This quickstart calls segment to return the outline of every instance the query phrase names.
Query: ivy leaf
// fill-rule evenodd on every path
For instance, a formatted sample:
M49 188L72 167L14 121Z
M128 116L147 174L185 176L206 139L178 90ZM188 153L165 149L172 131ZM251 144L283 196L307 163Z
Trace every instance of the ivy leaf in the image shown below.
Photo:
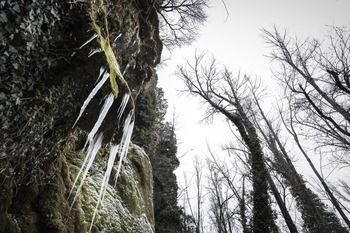
M34 21L34 12L32 8L29 13L29 19L32 21Z
M9 45L9 52L13 53L17 53L18 52L16 48L15 50L15 47L11 45Z
M6 100L6 96L4 92L1 92L0 95L0 99L2 100Z
M15 12L20 13L20 9L18 4L17 3L12 7L14 8L12 8Z
M1 12L0 15L0 22L5 23L8 21L7 17L5 12Z
M20 105L21 103L20 97L19 99L17 96L16 101L15 105L16 103L16 105Z
M13 63L14 70L15 68L17 70L19 67L18 63Z

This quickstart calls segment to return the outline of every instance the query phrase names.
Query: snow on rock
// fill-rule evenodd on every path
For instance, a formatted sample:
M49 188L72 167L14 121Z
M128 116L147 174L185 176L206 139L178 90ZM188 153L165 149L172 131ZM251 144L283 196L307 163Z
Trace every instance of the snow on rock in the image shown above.
M110 180L109 184L107 185L106 192L104 199L96 217L91 232L122 232L145 233L154 233L154 217L153 212L152 189L153 182L151 165L148 157L142 149L135 145L131 144L129 150L128 155L125 159L116 186L114 186L114 180ZM91 220L93 216L95 207L99 197L99 193L103 178L105 166L101 161L94 166L98 169L89 172L84 184L79 195L80 200L77 202L81 209L84 220L84 228L89 229ZM115 163L112 173L116 173L117 167ZM71 169L77 169L79 168L71 164Z

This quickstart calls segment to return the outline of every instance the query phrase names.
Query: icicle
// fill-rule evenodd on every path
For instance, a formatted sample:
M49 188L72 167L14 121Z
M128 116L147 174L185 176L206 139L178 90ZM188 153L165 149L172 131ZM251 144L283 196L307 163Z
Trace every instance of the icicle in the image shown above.
M131 110L125 120L124 125L122 138L120 144L118 153L120 157L116 175L115 176L115 186L117 182L117 181L120 171L122 163L126 154L127 154L134 125L133 116L133 110Z
M88 104L98 91L106 81L109 77L109 73L107 71L103 76L102 80L98 83L90 93L86 100L85 100L81 109L79 115L76 120L72 127L73 129L74 127L80 118L82 114L86 108Z
M93 84L96 84L100 79L102 75L105 71L105 69L106 68L102 67L101 66L99 75L95 83Z
M127 154L130 142L130 140L132 133L134 125L134 122L133 122L129 125L130 131L128 131L128 136L127 136L125 141L121 148L119 149L119 153L118 153L120 157L118 165L117 172L115 176L115 184L114 184L116 187L117 179L118 179L121 168L123 161Z
M95 124L93 128L88 135L88 137L83 149L84 150L86 146L94 137L99 128L107 114L114 101L114 97L113 93L110 93L107 97L104 104L102 108L99 116L98 119Z
M123 148L122 154L126 155L122 157L124 158L123 159L125 163L127 152L128 152L130 143L133 130L134 126L134 122L135 121L131 122L128 128L129 128L128 131L128 133L125 144Z
M97 53L101 52L101 48L97 48L99 49L94 49L89 52L88 57L88 58L95 54L96 53Z
M104 199L106 188L108 184L112 169L113 169L114 164L118 150L120 145L113 145L111 149L110 156L108 161L106 173L105 172L106 179L105 188L102 195L102 200L101 198L102 202Z
M121 33L115 38L114 42L118 40L116 39L119 39L122 35L122 33Z
M128 116L130 120L129 121L125 121L129 124L125 124L124 127L123 131L127 132L126 133L126 135L124 143L122 149L121 155L123 155L123 159L125 160L129 147L130 142L133 130L134 125L134 121L130 121L132 120L132 110Z
M83 174L82 179L72 202L70 209L71 210L75 202L78 197L78 195L86 178L86 176L89 170L90 169L95 158L97 153L101 146L103 137L103 133L100 133L97 138L95 137L89 145L88 154L86 157L88 158L87 160L88 162L85 168L85 170L84 167L85 164L83 164L74 183L73 188L78 179L80 175L82 170L84 170L84 173ZM84 161L85 162L86 158Z
M70 192L69 196L71 195L72 191L75 186L76 182L85 166L86 162L87 163L89 164L91 160L91 156L93 155L93 150L95 147L95 135L103 121L113 103L114 99L114 95L111 93L107 97L103 106L101 109L99 117L93 128L89 134L86 142L82 151L84 151L87 144L89 144L88 151L87 149L87 154L84 160L80 170L74 182L72 190Z
M93 149L93 144L95 143L91 143L88 148L85 158L78 173L74 182L71 190L69 194L68 198L70 197L78 179L79 178L81 173L84 169L83 169L88 161L89 161L91 154L91 153Z
M81 49L82 48L89 43L98 36L96 32L92 37L81 46L78 48Z
M101 186L98 199L97 202L91 222L89 230L90 233L96 216L97 214L100 203L104 201L105 194L111 173L111 172L113 168L117 153L118 153L120 157L116 176L115 177L115 185L121 169L121 167L122 163L127 154L134 125L133 116L133 110L131 110L126 119L124 123L122 139L119 145L114 145L112 146L108 161L107 167ZM126 97L124 96L123 100Z
M94 213L92 218L90 227L89 231L90 233L94 222L95 217L98 211L98 208L101 202L103 202L105 194L109 180L114 163L118 150L119 145L113 145L109 156L107 167L104 177L102 181L101 187L97 203L95 208Z
M123 113L128 102L130 96L127 92L123 97L122 101L118 109L118 121L120 120Z
M129 67L130 66L129 63L128 63L124 70L122 74L124 77L124 75Z

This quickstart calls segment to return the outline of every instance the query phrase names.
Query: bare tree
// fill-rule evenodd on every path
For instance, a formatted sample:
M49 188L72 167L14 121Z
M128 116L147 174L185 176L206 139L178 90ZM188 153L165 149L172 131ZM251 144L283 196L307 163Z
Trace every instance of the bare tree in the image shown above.
M214 216L212 221L218 232L236 232L235 229L237 219L242 226L242 232L247 233L251 232L248 223L248 219L246 215L248 205L245 198L246 194L245 185L246 180L245 178L246 174L241 169L237 163L233 163L231 167L227 165L231 163L217 161L218 160L209 147L208 148L210 156L207 160L208 167L210 172L208 189L211 200L211 209L210 209Z
M203 231L203 215L202 211L203 195L203 187L202 183L203 173L203 166L198 156L196 156L194 161L195 175L195 183L197 194L197 215L195 219L196 221L196 233L204 232Z
M257 108L258 112L267 128L267 133L263 130L262 123L255 118L255 125L259 130L273 156L273 161L271 161L275 170L283 176L285 183L290 187L291 192L297 203L298 208L301 212L305 227L309 229L312 232L316 231L319 232L327 232L331 231L336 232L346 232L345 228L341 226L339 221L335 214L327 210L326 206L323 204L318 195L306 186L306 182L294 167L292 160L284 145L281 141L276 129L273 126L271 122L267 117L264 112L255 93L251 93L254 99L254 104ZM334 196L330 192L330 194L338 207L340 206ZM310 159L306 157L311 166L315 169ZM329 190L329 189L322 178L323 185ZM307 153L303 150L302 150L304 157ZM316 175L320 174L315 170ZM288 127L287 131L291 131ZM293 135L293 137L297 137L297 135ZM300 145L297 140L298 147ZM282 118L282 122L285 123L285 122Z
M302 145L294 127L293 118L293 111L290 105L289 106L289 117L290 117L289 121L289 125L287 125L287 123L282 117L283 123L288 131L293 137L300 151L309 164L312 170L320 182L322 186L326 192L329 198L329 199L333 205L337 210L345 222L348 226L350 229L350 222L341 207L341 204L334 195L330 188L326 182L316 168L305 150ZM281 111L280 114L282 115Z
M275 62L276 60L282 69L278 74L278 78L283 82L287 92L286 97L289 108L289 123L283 121L286 128L293 137L302 154L306 159L322 185L332 203L342 217L346 224L350 227L350 221L342 210L341 205L335 197L325 181L313 164L302 145L300 139L300 134L295 131L295 124L308 129L307 138L316 139L318 143L318 148L323 148L320 153L324 156L329 148L334 148L341 153L344 159L339 161L346 161L347 154L350 150L350 84L349 80L350 76L350 32L344 28L337 28L333 27L330 31L327 40L323 44L314 39L308 39L304 41L297 40L292 40L285 32L281 35L275 27L273 33L263 29L263 36L266 40L274 49L270 56Z
M269 173L268 179L269 185L272 192L280 209L283 216L290 232L293 233L298 233L297 227L296 226L293 221L285 204L285 202L282 198L280 192L279 192L277 187L276 187L275 183L270 174Z
M178 76L181 77L187 87L187 93L200 97L203 102L207 105L207 117L211 117L217 113L224 115L237 129L242 139L249 150L250 156L249 163L251 167L253 186L253 232L274 232L276 227L272 216L272 212L269 201L267 178L267 170L265 166L263 153L257 133L247 114L247 109L251 103L246 93L247 86L245 85L248 78L247 76L241 77L233 77L232 73L227 69L218 70L216 61L213 59L205 66L203 63L204 54L196 54L194 63L187 61L186 67L178 67Z
M227 188L223 183L223 179L220 175L218 171L212 166L208 163L209 173L209 184L207 188L209 192L210 209L209 210L211 214L212 221L218 233L232 233L232 219L234 215L234 210L229 210L229 203L233 197L233 193L232 195Z
M319 141L319 147L326 147L331 146L343 151L345 157L350 150L350 61L350 31L345 28L332 28L329 33L328 40L322 43L315 39L298 40L294 40L289 37L286 32L280 33L275 27L272 32L263 29L263 37L269 45L274 49L270 56L273 62L275 60L280 67L276 72L276 76L283 84L287 91L291 92L293 108L300 111L299 117L302 124L312 130L308 134L315 132L311 136Z
M203 232L203 212L202 208L204 196L203 191L203 169L204 167L201 162L198 156L195 156L193 163L195 171L190 181L187 180L187 178L186 174L184 174L185 182L185 186L188 187L193 186L192 184L192 180L194 177L194 187L195 195L192 197L188 188L187 187L184 191L184 195L185 201L184 205L187 205L189 209L189 213L185 213L190 215L194 220L195 226L195 233L199 233Z
M190 43L194 41L198 33L199 25L203 23L207 18L205 10L208 6L208 0L154 0L155 7L160 17L161 29L161 38L165 46L170 47L175 46L179 46Z
M267 138L263 131L261 125L260 127L261 122L258 122L257 115L260 111L263 118L265 117L264 113L263 113L259 103L259 95L260 95L264 94L264 90L261 86L261 79L257 76L254 81L250 80L250 78L247 82L247 85L250 86L250 94L252 101L248 110L250 113L251 119L255 126L260 132L263 136L263 138L266 141ZM276 186L271 174L270 175L270 171L267 175L268 181L269 186L271 191L274 196L277 203L281 211L283 217L285 221L290 232L294 233L298 232L298 231L295 224L290 215L288 210L285 205L285 201L282 199L281 195ZM260 91L255 87L260 87Z

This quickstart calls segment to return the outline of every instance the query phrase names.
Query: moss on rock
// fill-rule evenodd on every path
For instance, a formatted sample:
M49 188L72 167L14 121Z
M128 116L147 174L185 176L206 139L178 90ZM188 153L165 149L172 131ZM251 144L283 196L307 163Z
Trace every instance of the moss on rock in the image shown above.
M115 187L112 179L108 185L104 200L98 212L92 228L92 232L122 232L129 233L139 232L141 233L154 232L154 217L153 212L152 189L153 181L151 165L148 157L142 149L136 145L132 145L126 158L119 177ZM99 168L90 173L86 179L79 196L79 200L75 207L77 209L81 209L83 221L82 228L89 229L98 200L101 185L104 173L102 167L104 167L103 159L99 159L94 166ZM74 158L69 165L72 172L72 177L74 179L83 160ZM113 169L113 173L116 173L117 165ZM99 156L102 157L103 150L101 150ZM77 152L68 151L71 155Z
M88 51L100 47L95 40L82 49L77 49L91 37L92 32L89 1L78 1L64 2L56 0L30 1L29 2L5 0L0 5L2 17L0 21L0 46L3 52L0 56L0 118L2 127L0 137L0 232L86 232L88 223L84 223L88 209L84 204L85 212L80 209L79 203L69 212L68 194L72 186L71 176L75 176L82 156L79 152L85 142L87 132L91 129L99 114L100 104L106 93L111 93L110 85L103 86L90 103L77 126L79 133L72 133L77 137L71 140L68 136L72 131L72 126L81 106L93 87L101 67L107 65L107 57L100 53L87 58ZM140 0L133 1L123 0L114 1L104 0L108 15L110 48L114 54L135 98L149 79L155 79L153 69L160 59L161 43L157 35L158 23L154 11L147 20L146 16L150 6L139 5ZM140 208L141 202L129 200L130 214L136 214L121 221L120 228L121 232L140 227L143 223L153 228L152 209L144 210L152 205L148 202L147 206ZM115 116L122 96L113 102L112 109L101 126L105 136L104 146L111 140L119 126ZM139 192L133 197L138 198L148 192L138 188L133 188ZM140 35L140 28L149 28L151 33ZM100 226L110 224L105 217ZM102 164L93 175L101 173ZM132 182L135 187L144 181ZM113 197L121 194L116 189ZM102 152L99 160L104 160ZM153 51L147 55L151 46ZM120 38L115 40L121 32Z

